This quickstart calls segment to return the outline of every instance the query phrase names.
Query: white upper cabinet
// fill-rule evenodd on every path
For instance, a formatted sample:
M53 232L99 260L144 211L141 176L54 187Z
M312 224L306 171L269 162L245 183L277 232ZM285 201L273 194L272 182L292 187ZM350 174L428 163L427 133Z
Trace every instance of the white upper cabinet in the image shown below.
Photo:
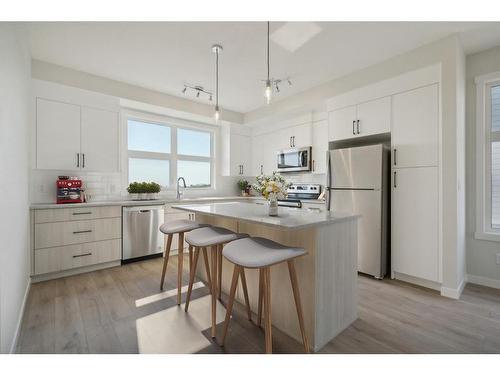
M237 134L232 133L230 136L230 176L236 176L240 175L243 176L247 176L252 174L251 167L251 157L250 159L251 151L251 138L248 136Z
M74 171L115 172L119 171L119 156L120 136L119 125L119 98L50 82L33 79L33 90L35 110L35 129L34 140L36 147L34 165L35 169L46 169L66 171Z
M392 136L393 154L392 156L393 166L397 168L428 166L434 166L438 165L438 149L439 135L438 131L439 113L438 84L433 84L428 86L394 95L392 99L392 116L393 120L392 129Z
M281 131L280 132L282 139L280 139L280 144L286 143L284 148L292 148L309 147L312 143L311 124L307 123L286 128ZM278 149L275 150L278 151Z
M356 136L356 132L355 128L356 122L356 106L349 106L344 108L339 109L329 112L329 135L328 139L331 141L340 140L351 138Z
M329 140L334 141L385 133L390 132L391 116L391 100L389 96L335 110L329 113Z
M326 169L327 165L326 161L328 148L328 124L327 120L321 120L313 123L312 130L312 173L321 174L326 173Z
M355 130L356 136L366 136L391 132L391 97L385 97L362 103L357 105L356 111L357 113Z
M72 170L79 168L80 138L80 116L81 106L37 98L36 103L36 168L41 169L49 169Z
M117 172L119 169L119 122L118 113L94 108L82 107L81 114L81 151L82 155L81 168L86 171L99 172Z

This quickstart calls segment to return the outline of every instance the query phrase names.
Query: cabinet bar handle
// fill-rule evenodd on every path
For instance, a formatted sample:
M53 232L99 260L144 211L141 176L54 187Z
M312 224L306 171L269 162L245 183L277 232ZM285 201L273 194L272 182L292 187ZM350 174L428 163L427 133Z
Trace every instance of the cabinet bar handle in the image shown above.
M353 135L357 134L355 132L355 125L356 121L354 120L353 119L352 126L352 131Z
M92 212L76 212L72 213L72 215L83 215L92 214Z
M360 120L357 120L357 134L360 134L359 126Z
M92 230L83 230L81 231L73 231L73 234L90 233L92 232Z
M292 139L293 143L293 147L295 147L295 136L293 136Z
M312 163L312 171L315 171L315 160L313 160Z
M88 253L77 255L73 255L73 258L83 257L85 256L89 256L93 254L90 252Z
M85 155L86 154L82 153L82 168L85 168Z
M394 150L393 163L395 167L397 164L397 159L396 157L397 153L397 149L395 148Z
M397 183L396 179L397 177L397 173L398 172L394 171L394 182L393 180L394 184L394 188L397 188Z
M260 168L260 174L263 174L263 165L261 165Z
M77 155L77 160L76 165L78 169L80 166L80 153L75 154Z

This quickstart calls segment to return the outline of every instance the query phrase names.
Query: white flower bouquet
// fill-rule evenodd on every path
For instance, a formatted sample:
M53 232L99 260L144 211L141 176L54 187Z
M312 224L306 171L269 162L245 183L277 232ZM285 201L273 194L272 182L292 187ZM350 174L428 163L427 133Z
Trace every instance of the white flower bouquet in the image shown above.
M275 172L271 175L261 175L256 178L257 182L252 185L252 187L255 191L259 193L265 198L270 201L274 201L286 198L287 190L291 183L286 181L283 177Z

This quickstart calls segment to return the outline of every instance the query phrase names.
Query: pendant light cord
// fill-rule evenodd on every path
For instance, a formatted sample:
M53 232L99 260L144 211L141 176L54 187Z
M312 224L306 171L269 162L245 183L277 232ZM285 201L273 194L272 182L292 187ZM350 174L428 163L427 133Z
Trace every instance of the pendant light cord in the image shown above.
M270 49L269 45L270 33L270 23L271 22L267 21L267 79L269 82L270 78Z
M219 99L219 60L219 51L217 48L216 53L216 106L218 109Z

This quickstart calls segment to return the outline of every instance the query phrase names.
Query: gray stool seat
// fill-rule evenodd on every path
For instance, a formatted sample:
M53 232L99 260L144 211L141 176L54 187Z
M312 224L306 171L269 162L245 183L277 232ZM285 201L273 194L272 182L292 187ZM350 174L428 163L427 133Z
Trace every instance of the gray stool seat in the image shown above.
M212 227L205 227L193 230L186 234L185 241L190 245L197 247L209 247L209 246L227 243L241 238L248 237L248 234L236 233L225 228L210 226Z
M171 221L160 226L160 231L165 234L173 234L183 232L188 232L195 229L208 226L207 224L200 224L190 220L184 219L177 220Z
M289 260L305 254L307 252L302 248L297 248L286 246L265 238L257 237L245 238L234 241L225 246L223 253L224 257L232 263L247 268L263 268Z

